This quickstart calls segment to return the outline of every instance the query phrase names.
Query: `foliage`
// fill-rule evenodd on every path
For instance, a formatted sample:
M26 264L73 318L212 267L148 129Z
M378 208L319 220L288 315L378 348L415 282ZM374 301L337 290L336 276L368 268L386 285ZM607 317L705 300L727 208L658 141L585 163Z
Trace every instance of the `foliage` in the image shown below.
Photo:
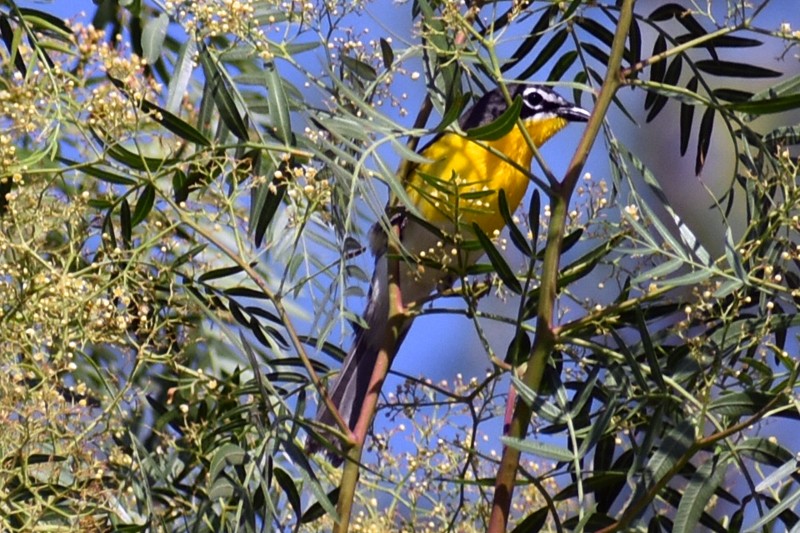
M411 375L397 391L383 391L391 429L375 431L363 463L351 530L486 530L503 480L497 464L512 450L525 454L510 482L518 488L508 513L517 531L556 530L746 531L797 525L796 445L769 436L776 423L797 424L798 218L798 127L787 123L800 104L799 78L736 58L737 51L780 43L791 72L800 32L761 23L775 2L635 6L621 52L615 56L615 34L626 16L626 3L533 1L496 4L416 1L410 4L206 0L194 2L99 2L90 25L9 3L0 13L3 75L0 79L0 365L0 509L0 530L330 530L341 517L340 473L321 456L306 455L303 442L320 436L309 415L359 313L350 307L369 279L359 260L371 221L386 229L385 195L406 200L402 179L419 137L451 126L472 96L505 80L545 80L568 87L585 107L595 95L609 170L571 165L566 178L555 176L542 161L530 178L541 186L518 214L503 210L509 233L453 241L456 248L487 251L484 262L466 269L428 259L464 281L433 295L420 314L454 313L473 323L491 368L483 377L435 384ZM708 193L709 213L724 226L719 249L698 239L669 201L660 175L620 136L626 118L637 124L667 119L676 125L676 153L693 157L695 174L722 173L723 161L708 160L715 143L730 145L731 172L722 194ZM382 30L371 13L380 8L414 18L412 42ZM492 345L490 331L498 323L510 329L508 347ZM412 83L425 84L427 97L418 105L405 95ZM491 293L506 300L502 313L485 311ZM522 417L523 433L502 433L501 425ZM550 285L548 264L559 268Z

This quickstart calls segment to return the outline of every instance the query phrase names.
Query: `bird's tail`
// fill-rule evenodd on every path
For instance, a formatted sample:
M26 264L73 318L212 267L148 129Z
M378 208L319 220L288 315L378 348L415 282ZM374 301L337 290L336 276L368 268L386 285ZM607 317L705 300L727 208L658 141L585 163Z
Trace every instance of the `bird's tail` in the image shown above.
M363 316L365 326L357 328L353 345L344 361L342 369L334 384L329 390L329 396L351 431L355 428L364 404L382 343L387 332L389 312L388 277L388 262L384 254L377 256L374 272L369 292L368 303ZM320 403L315 419L319 423L332 426L336 425L334 416L324 403ZM310 442L308 446L311 452L319 449L318 443ZM407 330L411 321L403 328Z

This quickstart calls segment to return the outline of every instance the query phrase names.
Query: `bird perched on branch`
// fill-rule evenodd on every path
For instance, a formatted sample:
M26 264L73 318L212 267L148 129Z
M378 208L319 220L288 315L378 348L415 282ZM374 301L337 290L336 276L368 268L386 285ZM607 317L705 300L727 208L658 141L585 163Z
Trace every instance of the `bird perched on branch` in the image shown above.
M533 154L530 144L541 146L570 122L587 122L589 112L569 102L547 87L539 85L509 84L507 88L513 107L499 88L487 92L459 119L459 126L467 135L451 132L440 133L418 152L427 162L412 165L406 179L406 190L412 208L393 210L391 232L376 224L371 233L371 247L376 263L363 320L365 325L357 329L353 345L329 394L344 422L354 431L360 419L365 433L374 413L362 414L362 407L370 389L378 395L383 376L372 376L388 331L390 311L389 280L391 265L396 265L396 277L403 308L408 309L427 298L438 285L449 280L448 265L459 271L476 262L483 253L483 249L459 250L457 244L474 238L473 223L489 236L504 227L504 219L498 206L499 192L503 189L510 213L516 210L526 193ZM518 125L510 125L480 141L468 134L478 128L496 123L501 116L505 119L517 109L528 138ZM413 313L407 313L393 328L394 348L387 355L389 363L411 325ZM335 425L335 417L322 402L316 416L317 421L327 425ZM389 238L399 238L394 248L400 250L401 257L391 262L389 255Z

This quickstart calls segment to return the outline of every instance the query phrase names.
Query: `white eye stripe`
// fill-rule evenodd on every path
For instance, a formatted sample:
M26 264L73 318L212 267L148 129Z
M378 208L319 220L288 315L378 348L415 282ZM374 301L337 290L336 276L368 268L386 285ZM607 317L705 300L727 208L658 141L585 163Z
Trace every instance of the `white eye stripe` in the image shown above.
M537 94L545 101L556 103L562 99L556 94L548 90L544 90L538 87L529 87L523 90L523 98L526 98L533 94Z

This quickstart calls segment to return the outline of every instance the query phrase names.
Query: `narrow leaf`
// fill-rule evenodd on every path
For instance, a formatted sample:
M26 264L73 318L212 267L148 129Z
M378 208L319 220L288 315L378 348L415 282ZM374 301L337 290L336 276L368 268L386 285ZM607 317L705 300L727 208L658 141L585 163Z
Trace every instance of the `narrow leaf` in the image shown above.
M477 223L473 223L473 230L484 251L485 251L492 265L495 269L498 276L508 288L517 294L522 294L522 286L505 260Z
M353 74L357 77L368 82L374 82L377 78L377 73L372 66L362 61L347 55L343 55L341 58L343 65Z
M535 46L541 39L544 34L551 24L551 20L558 10L557 6L553 5L544 11L533 27L531 31L520 46L514 52L511 56L510 60L501 66L501 72L505 72L514 67L532 51Z
M509 437L501 437L503 444L510 447L526 453L531 453L542 458L555 460L561 462L570 462L574 460L575 456L570 450L542 442L529 439L525 440Z
M141 109L146 112L150 113L150 117L169 131L183 139L203 147L209 147L211 143L201 132L191 125L172 113L161 107L146 100L141 100Z
M132 222L130 206L127 198L123 198L120 207L120 221L121 233L124 247L127 249L131 249L132 235Z
M269 113L274 131L278 138L286 144L291 145L294 141L291 125L291 119L289 111L289 103L283 87L283 81L278 72L275 64L271 62L265 65L266 80L268 92Z
M666 60L655 62L650 68L650 81L658 84L662 84L666 70ZM664 36L660 34L654 44L652 55L655 56L660 54L666 51L666 40ZM644 109L648 110L654 103L658 94L652 92L648 92L645 97Z
M523 105L521 97L517 96L512 103L500 117L488 124L470 129L466 131L466 137L472 140L489 141L498 140L510 132L515 126Z
M387 40L381 37L379 41L384 67L386 70L390 70L393 64L394 60L394 53L390 45Z
M719 60L703 60L695 62L695 65L698 69L711 75L722 76L737 78L757 78L778 77L782 75L781 72L754 65L747 63L743 63Z
M194 58L197 48L195 39L188 39L181 45L177 59L173 67L172 75L169 81L165 109L174 114L178 113L180 109L195 67Z
M715 113L714 108L710 107L704 112L702 119L698 135L698 144L695 165L695 175L699 175L703 168L710 145Z
M144 57L148 65L153 65L157 62L161 55L163 44L166 37L169 20L169 16L165 13L161 13L156 17L152 18L147 21L142 31L141 43Z
M515 223L509 209L505 192L502 188L499 192L498 203L500 213L505 223L509 230L509 235L512 242L518 250L529 257L533 254L527 240Z
M687 150L691 134L691 130L694 114L695 106L682 102L680 110L680 152L681 156L684 156ZM696 76L691 78L686 87L690 92L696 92L698 87L698 80Z
M548 62L560 49L568 37L569 32L565 30L561 30L553 36L553 38L548 42L530 65L519 75L519 79L529 79Z
M210 88L213 99L220 114L220 117L231 132L240 140L247 141L249 138L247 127L237 108L233 97L226 83L225 78L220 70L216 61L211 55L206 46L200 48L199 58L206 78L206 83Z
M131 225L134 227L144 220L150 212L154 204L156 194L155 187L151 184L147 184L144 188L138 199L132 216Z
M683 491L674 521L674 531L680 531L689 532L698 530L698 524L705 509L713 500L714 495L717 489L723 481L727 468L727 462L722 460L717 456L711 460L705 461L692 476L688 484Z
M564 75L567 71L574 63L578 57L578 52L574 50L571 50L562 55L555 64L548 75L547 80L552 82L561 80Z

